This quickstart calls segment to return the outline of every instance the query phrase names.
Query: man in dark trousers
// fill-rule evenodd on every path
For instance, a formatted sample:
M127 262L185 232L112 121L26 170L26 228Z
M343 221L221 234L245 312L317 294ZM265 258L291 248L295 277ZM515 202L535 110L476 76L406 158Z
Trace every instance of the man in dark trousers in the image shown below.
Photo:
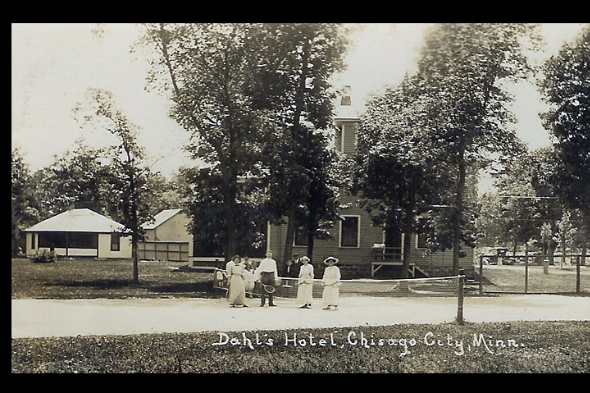
M278 276L278 272L277 265L276 261L272 257L272 251L267 249L266 258L261 261L260 264L256 270L256 279L262 283L260 284L275 286L275 280ZM265 305L266 296L268 296L269 302L269 307L275 307L273 293L270 293L265 290L263 285L261 285L261 308Z
M293 262L290 268L290 273L293 275L291 276L296 278L298 277L301 265L302 264L299 257L299 254L295 253L292 258Z

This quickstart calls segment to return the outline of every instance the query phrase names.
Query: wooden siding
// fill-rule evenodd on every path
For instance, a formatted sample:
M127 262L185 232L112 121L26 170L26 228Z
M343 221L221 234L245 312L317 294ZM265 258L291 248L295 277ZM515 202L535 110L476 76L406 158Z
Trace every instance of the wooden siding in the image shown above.
M339 259L339 265L344 278L371 277L372 263L377 261L373 251L374 245L384 243L384 232L382 228L373 226L369 214L356 205L357 197L342 197L342 204L349 207L340 211L341 216L360 216L360 230L359 247L339 247L340 221L330 231L333 236L332 240L316 240L314 244L314 255L310 256L311 262L315 267L316 278L321 278L324 269L323 260L329 256L333 256ZM410 262L428 276L445 276L451 274L452 264L452 250L441 252L430 253L425 249L417 248L416 236L412 235L412 246ZM284 271L285 265L283 258L286 233L286 226L270 226L269 230L268 241L269 248L273 251L273 257L277 260L280 272ZM465 246L466 257L460 259L459 266L469 272L473 272L474 250ZM293 246L293 253L301 256L306 255L307 246Z
M346 155L353 155L355 151L357 142L356 141L356 131L358 126L356 121L348 121L342 123L342 137L343 139L341 151Z
M140 259L151 260L159 260L174 261L189 262L189 251L190 249L189 242L161 241L147 241L138 243L138 255Z
M188 242L192 240L192 236L188 231L187 226L189 219L185 214L179 213L170 218L158 226L152 229L147 229L145 235L147 241L177 241Z
M139 255L140 259L155 260L188 261L193 255L193 238L186 227L189 222L189 218L183 213L178 213L171 217L154 228L145 230L145 241L140 244Z
M314 244L314 255L310 256L311 262L315 267L316 278L321 278L324 268L323 260L330 255L339 259L339 265L343 278L371 277L373 264L376 260L373 250L375 244L384 244L384 232L382 228L373 226L369 213L357 206L358 197L352 196L341 197L341 205L347 206L339 211L341 216L360 216L360 234L358 247L340 247L340 221L329 231L333 236L333 240L316 240ZM412 245L410 263L427 276L445 276L452 273L452 249L442 252L428 253L426 249L419 249L416 236L412 235ZM352 156L356 150L359 119L354 117L341 117L336 119L336 126L341 129L341 133L337 132L335 136L334 145L335 149L347 156ZM277 260L280 272L284 271L285 265L283 258L286 233L286 226L269 226L267 237L267 247L273 251L273 257ZM475 258L474 250L468 247L463 247L467 255L459 261L460 268L465 269L467 275L473 274L473 266ZM302 256L306 254L307 246L293 246L293 253ZM388 269L384 268L381 272Z
M68 248L68 249L57 247L54 250L58 256L79 257L95 257L99 259L107 259L111 258L118 259L125 259L131 257L131 241L130 237L121 237L120 242L120 249L116 251L111 250L111 233L102 234L101 232L98 237L97 247L92 249L84 249ZM39 234L34 232L26 232L26 255L30 257L41 250L50 250L50 247L40 247L38 242ZM31 248L34 242L35 248Z

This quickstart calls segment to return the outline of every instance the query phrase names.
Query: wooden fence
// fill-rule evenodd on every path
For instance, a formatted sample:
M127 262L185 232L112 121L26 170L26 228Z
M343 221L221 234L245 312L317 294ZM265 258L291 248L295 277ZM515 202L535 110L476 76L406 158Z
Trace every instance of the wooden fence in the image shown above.
M143 242L139 242L138 253L140 259L147 260L161 260L185 262L189 261L189 242L167 241L145 241Z

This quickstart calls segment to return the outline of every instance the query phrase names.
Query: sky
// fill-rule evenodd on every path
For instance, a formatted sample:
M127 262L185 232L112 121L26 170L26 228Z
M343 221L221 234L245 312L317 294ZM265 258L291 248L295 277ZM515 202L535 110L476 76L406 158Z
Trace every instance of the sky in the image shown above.
M191 164L182 148L189 140L189 134L168 117L169 101L158 93L146 91L147 64L140 53L131 53L130 49L139 36L139 30L135 24L106 24L97 29L97 24L54 23L50 24L12 24L12 148L19 148L32 172L45 167L81 141L92 147L104 147L114 142L107 131L86 126L82 129L72 113L77 103L85 101L85 93L89 87L112 91L115 103L132 123L140 127L138 142L145 147L150 165L168 178L179 166ZM400 82L405 74L414 72L425 32L430 24L379 24L358 24L351 34L353 45L346 56L347 70L333 77L334 87L351 86L353 106L360 113L367 98L372 94L382 93L387 86L394 86ZM546 110L535 87L525 82L512 89L518 99L512 109L520 121L515 127L520 137L533 149L550 145L549 135L542 127L537 113ZM536 57L540 62L557 52L564 42L571 41L582 28L584 24L543 24L542 32L547 41L546 51Z

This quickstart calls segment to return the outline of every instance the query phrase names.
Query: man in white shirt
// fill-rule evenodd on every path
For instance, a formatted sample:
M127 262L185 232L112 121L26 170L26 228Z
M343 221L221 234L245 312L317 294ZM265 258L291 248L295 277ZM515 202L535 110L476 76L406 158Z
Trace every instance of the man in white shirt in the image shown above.
M256 270L256 276L258 281L265 285L275 285L275 279L278 275L277 263L272 257L272 250L267 250L266 254L266 258L261 261L260 264ZM265 291L263 286L261 289L261 307L265 306L266 295L269 299L269 307L275 307L273 296L273 294Z

